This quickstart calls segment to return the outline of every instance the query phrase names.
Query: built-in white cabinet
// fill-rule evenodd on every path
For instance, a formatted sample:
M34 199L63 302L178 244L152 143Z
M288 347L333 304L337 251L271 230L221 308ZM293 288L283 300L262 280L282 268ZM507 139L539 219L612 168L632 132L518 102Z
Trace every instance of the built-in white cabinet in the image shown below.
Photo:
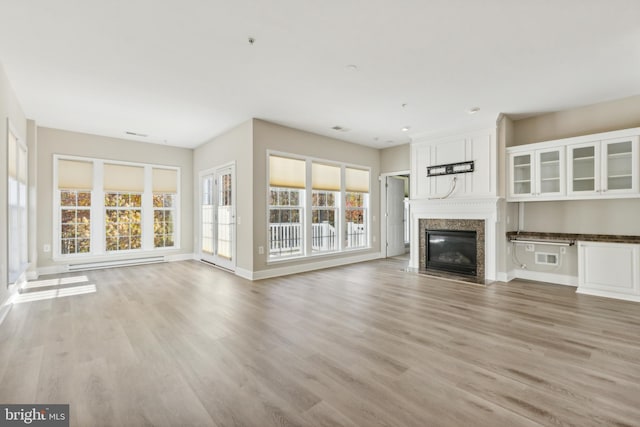
M624 130L571 138L508 148L508 201L526 201L630 197L640 197L639 144L640 128Z
M638 194L638 135L620 138L579 144L572 144L567 147L568 157L568 182L567 195L572 196L589 196L625 194Z
M513 200L519 199L556 198L565 196L565 146L528 151L516 151L509 154L510 185L509 192L509 198Z
M578 242L578 293L636 301L640 301L640 245L636 244L607 243L602 242Z

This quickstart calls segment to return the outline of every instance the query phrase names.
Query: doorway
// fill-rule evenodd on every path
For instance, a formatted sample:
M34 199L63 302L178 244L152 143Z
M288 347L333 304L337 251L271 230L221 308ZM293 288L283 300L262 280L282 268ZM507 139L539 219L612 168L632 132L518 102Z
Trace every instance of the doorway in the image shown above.
M235 164L229 164L201 172L200 179L200 258L205 261L229 270L234 271L236 266L235 245L236 230L235 225Z
M385 257L391 257L403 255L409 251L410 228L409 207L409 174L387 175L384 180L385 210L385 222L386 246Z

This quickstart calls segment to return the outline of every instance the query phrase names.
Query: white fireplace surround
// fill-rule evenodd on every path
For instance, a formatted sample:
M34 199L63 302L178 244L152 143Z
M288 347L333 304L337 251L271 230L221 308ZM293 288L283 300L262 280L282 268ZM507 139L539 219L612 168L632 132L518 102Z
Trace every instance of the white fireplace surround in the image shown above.
M496 197L484 197L480 199L458 198L437 200L425 199L415 199L410 201L411 229L411 247L409 267L416 270L419 268L419 244L420 240L419 219L463 219L484 220L485 228L485 281L495 281L497 274L497 257L496 226L498 219L498 203L500 199Z

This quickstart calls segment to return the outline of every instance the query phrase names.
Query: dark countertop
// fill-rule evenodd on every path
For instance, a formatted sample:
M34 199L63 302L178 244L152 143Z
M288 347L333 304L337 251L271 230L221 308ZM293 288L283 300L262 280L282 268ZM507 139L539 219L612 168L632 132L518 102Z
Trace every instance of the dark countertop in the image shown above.
M640 236L622 235L592 234L551 233L543 232L513 231L505 233L508 239L517 238L525 240L529 239L534 240L564 240L587 241L591 241L615 243L621 243L640 244Z

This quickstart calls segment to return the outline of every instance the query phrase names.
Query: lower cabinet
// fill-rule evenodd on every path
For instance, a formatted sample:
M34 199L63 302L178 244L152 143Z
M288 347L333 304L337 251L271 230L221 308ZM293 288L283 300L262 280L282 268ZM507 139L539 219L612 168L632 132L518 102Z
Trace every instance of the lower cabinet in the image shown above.
M578 242L578 293L636 301L640 301L640 244L607 243L601 242Z

